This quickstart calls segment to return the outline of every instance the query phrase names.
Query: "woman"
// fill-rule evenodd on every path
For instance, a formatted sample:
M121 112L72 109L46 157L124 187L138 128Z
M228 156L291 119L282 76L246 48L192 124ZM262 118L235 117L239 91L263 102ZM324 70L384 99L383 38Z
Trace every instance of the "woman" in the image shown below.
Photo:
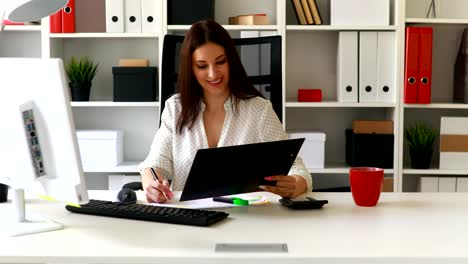
M196 22L186 34L181 48L179 75L177 86L178 93L167 100L161 118L161 125L154 138L149 155L139 166L143 185L148 202L165 202L173 197L167 178L172 178L172 190L182 190L190 170L192 162L198 149L272 141L287 139L287 135L272 107L270 101L264 99L249 81L229 33L221 25L211 20ZM273 175L265 179L278 182L275 186L260 186L261 189L275 193L283 197L295 197L307 191L311 191L312 179L298 156L288 176ZM151 167L156 174L154 178Z

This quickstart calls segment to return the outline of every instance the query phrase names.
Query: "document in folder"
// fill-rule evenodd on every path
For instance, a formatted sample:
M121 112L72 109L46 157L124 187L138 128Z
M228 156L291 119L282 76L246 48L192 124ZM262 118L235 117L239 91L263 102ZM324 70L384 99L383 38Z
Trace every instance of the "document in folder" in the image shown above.
M257 187L260 185L271 185L276 183L264 179L265 177L275 175L287 175L294 162L299 151L304 141L304 138L292 139L268 142L215 148L199 149L196 154L181 196L180 201L184 201L235 194L263 191Z

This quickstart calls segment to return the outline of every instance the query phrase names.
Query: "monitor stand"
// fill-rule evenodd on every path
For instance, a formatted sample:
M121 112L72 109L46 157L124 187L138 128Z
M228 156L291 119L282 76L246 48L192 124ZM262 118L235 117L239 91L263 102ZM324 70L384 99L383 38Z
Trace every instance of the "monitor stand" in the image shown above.
M11 237L45 232L63 229L64 227L62 224L49 220L37 215L32 215L28 214L25 218L25 206L24 189L13 189L12 192L13 195L12 200L12 205L13 207L10 213L5 216L0 217L0 236L6 236Z

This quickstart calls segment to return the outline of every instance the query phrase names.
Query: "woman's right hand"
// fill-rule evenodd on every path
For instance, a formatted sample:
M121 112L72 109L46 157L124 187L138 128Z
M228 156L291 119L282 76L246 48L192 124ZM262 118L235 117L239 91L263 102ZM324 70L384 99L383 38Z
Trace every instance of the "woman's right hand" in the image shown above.
M168 180L164 178L161 172L157 168L155 171L158 179L154 179L151 172L150 168L145 170L145 176L144 174L145 181L143 181L143 188L145 192L147 201L151 203L164 203L173 198L173 194L170 190L170 185Z

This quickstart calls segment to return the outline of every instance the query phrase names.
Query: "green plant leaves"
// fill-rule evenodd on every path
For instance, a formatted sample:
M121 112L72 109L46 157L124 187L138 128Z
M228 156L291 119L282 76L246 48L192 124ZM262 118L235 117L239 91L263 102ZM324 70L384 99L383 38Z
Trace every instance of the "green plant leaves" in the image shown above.
M405 129L404 135L409 145L410 149L417 150L431 150L436 139L438 135L438 130L430 127L422 123L415 123L414 125Z
M80 57L79 58L72 56L67 62L65 68L68 77L70 82L75 82L80 83L91 82L95 76L97 72L98 63L95 64L91 59L86 56Z

